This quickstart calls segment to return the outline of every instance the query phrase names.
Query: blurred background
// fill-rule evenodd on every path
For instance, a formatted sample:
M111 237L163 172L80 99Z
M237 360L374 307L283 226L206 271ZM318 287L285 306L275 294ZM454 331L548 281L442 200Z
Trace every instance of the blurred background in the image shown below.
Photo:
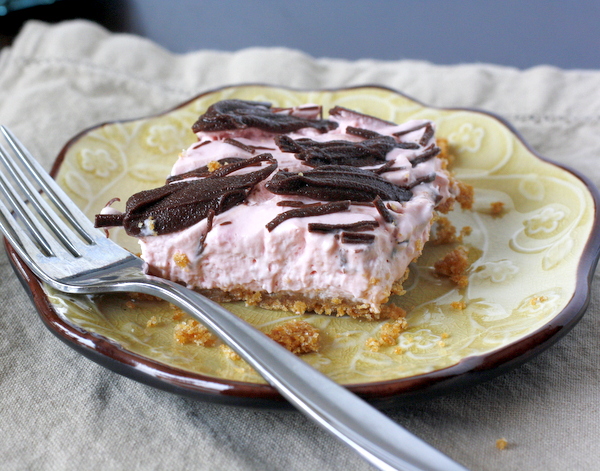
M253 46L283 46L301 50L314 57L350 59L370 58L387 60L410 59L426 60L439 64L449 64L482 62L525 68L543 64L569 69L600 69L600 0L415 0L326 1L306 0L0 0L0 46L10 44L24 22L32 18L53 22L75 18L85 18L98 22L113 31L128 32L147 37L171 51L181 53L202 49L230 51Z

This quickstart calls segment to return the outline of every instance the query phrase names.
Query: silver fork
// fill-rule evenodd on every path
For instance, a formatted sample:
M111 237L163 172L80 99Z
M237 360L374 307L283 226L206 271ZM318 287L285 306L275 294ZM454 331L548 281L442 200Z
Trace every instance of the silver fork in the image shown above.
M42 282L62 292L75 293L139 292L159 297L172 303L187 312L210 329L232 348L299 410L353 449L374 466L383 470L465 470L462 466L413 435L383 414L297 357L253 327L218 304L191 290L169 281L144 274L143 261L111 241L92 224L8 129L0 125L0 132L7 145L0 145L0 157L7 171L0 172L0 228L19 256Z

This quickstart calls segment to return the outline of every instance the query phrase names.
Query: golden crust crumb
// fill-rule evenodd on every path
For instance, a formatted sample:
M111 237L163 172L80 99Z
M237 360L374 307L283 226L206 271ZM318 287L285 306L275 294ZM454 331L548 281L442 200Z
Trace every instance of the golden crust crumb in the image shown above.
M208 163L207 166L208 171L212 173L213 172L220 168L222 165L217 161L212 161Z
M378 352L381 346L381 342L373 337L369 337L365 342L365 344L366 348L373 352Z
M504 210L504 203L500 201L496 202L492 202L490 205L490 212L492 216L499 216L503 214Z
M220 344L219 348L224 355L231 360L236 361L242 360L241 359L241 358L232 348L225 344Z
M291 309L294 313L302 315L303 314L307 311L307 304L301 301L297 301L295 302L294 302Z
M152 327L156 327L159 323L159 322L156 316L152 316L147 322L146 325L148 328Z
M406 328L408 324L405 318L401 318L391 322L387 322L382 325L380 332L381 343L385 345L394 345L397 341L400 335Z
M174 311L172 318L173 320L178 321L182 320L186 315L184 311L177 306L173 304L170 304L171 309Z
M178 252L174 254L173 259L173 260L177 266L181 268L185 268L189 265L190 261L188 257L185 253Z
M177 342L184 344L194 343L201 346L210 347L214 346L217 340L217 338L204 326L194 319L190 319L180 323L175 326L174 337Z
M462 241L465 236L467 236L471 235L473 229L469 226L464 226L461 230L460 232L459 239Z
M456 201L460 204L461 208L466 210L471 209L474 201L474 189L472 186L462 182L458 182L457 184L459 188L459 193L456 197Z
M449 252L443 259L437 261L434 265L434 271L437 275L449 278L453 282L462 288L466 287L468 284L468 277L465 275L471 265L468 259L468 252L466 248L462 246L460 246Z
M461 239L457 234L456 227L452 224L448 218L444 217L439 217L436 221L436 223L432 232L429 242L434 245L442 245L459 242Z
M440 152L438 156L442 161L442 168L446 169L452 167L454 162L455 158L450 152L448 141L446 139L438 137L436 140L436 145L440 148Z
M302 320L296 320L287 322L276 327L272 330L268 336L290 351L295 354L302 354L318 352L319 348L319 338L320 334L319 330L307 322Z
M245 300L247 305L249 306L253 306L257 305L261 302L262 298L262 294L260 292L256 292L251 295Z
M445 214L450 212L454 207L454 206L456 199L453 197L449 197L443 202L438 204L435 209L440 213L441 213Z
M500 450L504 450L505 449L508 447L508 442L505 438L501 438L497 440L496 441L496 448Z
M466 307L466 303L463 301L456 301L451 303L451 307L454 309L459 310L464 310Z

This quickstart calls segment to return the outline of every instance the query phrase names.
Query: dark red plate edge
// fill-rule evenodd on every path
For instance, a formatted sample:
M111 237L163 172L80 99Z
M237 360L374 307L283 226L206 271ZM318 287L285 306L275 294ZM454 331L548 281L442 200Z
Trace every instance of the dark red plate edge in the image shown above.
M487 354L464 358L450 367L411 377L378 382L347 385L349 389L378 407L385 408L431 398L494 378L528 361L558 341L572 329L582 317L589 303L591 291L591 283L600 253L600 226L599 222L600 194L592 182L574 169L541 156L527 144L519 131L502 117L490 112L469 108L432 107L394 89L377 85L363 85L344 88L304 90L287 87L248 83L221 87L202 93L167 111L140 118L102 123L84 130L68 141L58 155L52 167L51 175L55 177L69 148L84 135L95 129L118 122L127 122L161 116L184 106L204 96L227 89L252 87L287 90L294 92L335 92L371 88L389 91L430 109L479 113L495 119L507 128L536 158L567 171L580 180L588 190L594 201L594 223L578 265L575 292L563 310L547 324L518 341ZM91 360L117 373L154 387L187 397L231 405L274 408L290 406L275 389L268 385L226 380L193 373L163 364L126 350L114 342L99 335L90 333L61 319L48 300L39 281L22 262L12 247L5 240L5 247L12 265L34 304L45 326L62 341Z

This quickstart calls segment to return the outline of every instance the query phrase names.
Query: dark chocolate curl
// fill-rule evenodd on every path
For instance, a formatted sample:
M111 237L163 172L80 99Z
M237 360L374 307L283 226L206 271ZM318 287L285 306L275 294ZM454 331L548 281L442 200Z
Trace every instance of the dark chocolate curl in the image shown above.
M350 207L351 201L336 201L334 202L317 205L308 205L290 210L280 214L270 221L266 226L269 232L276 228L280 224L285 221L292 218L317 216L335 213L347 210Z
M377 210L385 222L389 223L393 223L394 219L391 214L388 210L380 197L378 196L373 202L374 205Z
M424 132L419 142L420 146L425 146L433 136L434 134L434 130L431 124L426 124Z
M374 220L367 220L363 221L359 221L354 223L342 224L309 223L308 228L309 232L329 233L343 230L356 232L369 231L379 226L378 222Z
M432 144L425 148L423 152L415 157L410 161L413 168L414 167L421 163L426 161L438 155L441 151L441 149L433 144Z
M417 178L411 183L407 187L411 189L421 184L426 183L430 183L436 180L437 174L434 172L427 175Z
M169 176L166 181L168 183L194 177L198 178L210 176L213 172L209 171L208 165L206 165L195 169L181 174L173 175ZM217 160L217 162L222 165L225 165L246 160L241 157L228 157Z
M257 128L268 132L279 133L287 133L310 127L324 133L337 127L337 123L328 120L308 119L286 114L273 112L269 103L233 99L231 100L224 100L211 105L192 127L193 133L204 132L225 131L249 128Z
M376 239L374 234L361 233L349 232L342 232L341 237L341 242L348 244L367 244L371 243Z
M383 200L400 202L407 201L413 196L411 191L396 185L367 170L349 166L332 165L320 167L314 170L296 173L280 171L265 185L268 190L279 195L295 195L304 196L319 201L334 201L347 200L361 202L372 202L378 195Z
M206 218L212 210L217 215L243 202L256 184L265 179L276 169L277 164L273 159L269 159L269 154L263 154L247 161L253 161L261 157L272 164L259 170L241 175L222 176L224 172L214 178L210 177L177 182L135 194L127 201L125 214L123 220L123 225L127 233L132 236L157 235L175 232L186 228ZM146 221L150 221L150 234L142 234ZM235 167L235 163L230 166Z
M222 158L216 162L222 165L211 172L207 166L200 167L191 171L168 177L167 182L168 183L194 177L203 177L218 178L229 174L246 167L255 166L260 166L263 161L275 162L271 153L264 153L251 158L230 157Z
M318 142L308 138L293 139L288 136L283 135L277 137L275 141L281 151L294 153L296 158L303 161L311 167L319 167L325 165L342 165L359 167L379 165L386 160L386 155L398 145L395 139L389 136L372 137L360 142L337 140Z
M399 137L404 135L426 127L429 123L427 122L423 122L406 130L397 132L392 135Z
M95 215L95 221L94 226L97 228L123 226L124 213L120 213L118 214L99 214Z
M383 136L381 134L375 131L363 128L359 128L350 126L347 126L345 131L348 134L360 137L367 139L370 139Z
M346 108L339 106L335 106L329 110L329 115L339 117L350 116L365 119L371 122L378 122L384 125L395 125L395 122L388 121L369 115L362 113Z

